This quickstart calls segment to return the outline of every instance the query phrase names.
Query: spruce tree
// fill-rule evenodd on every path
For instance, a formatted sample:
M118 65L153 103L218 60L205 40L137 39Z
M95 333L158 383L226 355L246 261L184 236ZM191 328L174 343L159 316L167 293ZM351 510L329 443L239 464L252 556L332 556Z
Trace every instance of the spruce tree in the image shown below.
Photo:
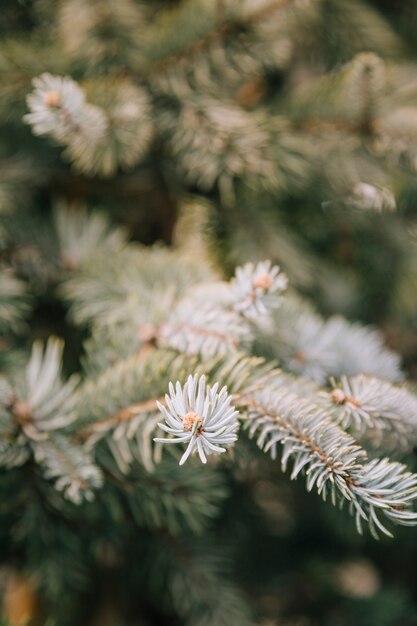
M4 0L0 48L0 151L0 442L2 609L6 625L104 626L387 625L417 623L417 590L412 577L412 544L417 522L417 476L413 452L417 444L416 346L417 240L416 236L417 98L414 1L404 6L358 0L45 0L18 2Z

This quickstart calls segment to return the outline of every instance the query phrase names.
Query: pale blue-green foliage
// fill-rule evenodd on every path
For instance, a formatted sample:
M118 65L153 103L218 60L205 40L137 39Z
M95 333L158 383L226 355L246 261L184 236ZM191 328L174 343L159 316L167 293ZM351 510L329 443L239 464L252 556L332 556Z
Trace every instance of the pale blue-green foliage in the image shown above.
M141 355L133 355L116 363L92 379L86 380L80 390L77 410L79 417L78 423L82 428L82 436L90 450L99 442L110 451L120 471L128 472L133 463L140 463L148 470L152 470L161 457L160 447L153 448L152 440L161 417L155 401L163 399L170 379L185 380L189 371L205 374L213 381L222 380L231 393L237 393L255 380L261 381L271 368L258 359L248 357L235 351L227 359L218 356L212 359L202 358L195 355L179 354L171 349L145 350Z
M403 378L398 355L384 345L383 337L376 329L349 322L340 316L334 316L325 320L306 302L292 294L287 296L274 315L274 323L261 329L264 340L268 342L273 355L282 360L292 372L305 376L319 383L325 383L331 375L338 377L345 375L351 376L362 373L379 377L396 383Z
M316 118L330 120L342 117L353 120L357 119L361 120L365 109L374 105L382 93L385 86L385 68L383 60L374 53L360 53L353 60L335 71L317 79L309 81L297 89L297 94L292 103L291 114L296 118L303 117L307 114ZM368 89L364 90L359 87L366 81Z
M22 428L25 435L30 439L39 440L43 439L44 434L49 432L67 428L74 422L77 416L74 410L78 377L74 376L63 384L61 375L62 363L63 342L55 338L50 338L44 350L41 342L34 342L30 359L26 370L24 380L15 381L18 392L16 402L23 401L28 403L28 410L31 414L31 424L23 424Z
M27 102L30 113L24 116L24 121L32 126L34 134L49 136L61 145L66 146L65 154L83 173L109 175L114 174L118 167L128 167L137 163L146 152L153 136L153 125L150 119L150 103L147 93L127 80L99 86L93 96L100 105L87 103L85 93L77 83L69 77L61 77L45 73L33 80L34 91L28 95Z
M114 254L121 250L125 244L127 236L123 228L112 225L107 215L103 212L96 211L92 213L87 210L86 206L78 204L70 204L61 199L54 205L54 223L57 237L59 262L65 268L70 270L77 268L84 262L97 254L103 249Z
M334 389L327 392L321 392L321 402L331 413L335 421L355 434L356 437L362 438L377 448L381 447L394 450L411 450L416 443L417 421L417 396L405 386L395 386L388 382L372 377L361 374L350 378L342 376L339 382L333 381Z
M11 269L0 268L0 332L4 333L8 330L16 331L21 327L25 316L29 310L29 298L24 283L16 277Z
M84 447L72 443L68 437L57 436L52 439L38 442L34 448L34 459L42 468L43 474L46 479L55 481L55 487L57 491L62 492L67 499L76 504L80 504L83 500L90 501L94 498L94 491L102 486L103 480L101 471L95 463L91 455Z
M105 311L90 343L89 354L103 354L100 344L111 350L114 366L104 370L95 383L89 383L85 388L84 397L88 389L90 410L99 418L106 407L111 419L90 425L90 446L103 439L121 471L125 471L141 458L144 465L149 468L161 456L161 450L152 451L150 440L157 421L156 400L161 401L170 381L184 381L190 372L207 373L210 381L226 384L251 432L257 432L259 445L278 456L278 444L284 445L283 463L293 460L292 477L306 472L308 489L316 487L322 495L330 495L334 502L348 501L359 526L366 521L375 534L378 529L389 533L381 519L387 518L398 523L414 523L414 515L407 507L416 494L414 479L407 474L405 468L385 461L375 467L369 464L365 450L339 427L334 404L322 395L320 385L280 371L272 375L256 366L252 377L236 385L230 379L231 372L244 374L254 366L236 352L226 314L236 309L236 289L224 282L211 282L189 286L185 297L171 284L184 261L172 254L170 266L159 267L159 284L146 285L142 293L142 305L148 312L157 299L164 304L164 292L169 294L171 307L160 307L155 323L144 330L143 321L154 318L137 316L135 326L120 318L114 327L111 306ZM324 383L345 369L353 375L370 372L395 380L402 378L398 357L384 347L381 338L375 330L349 324L341 318L323 319L298 298L285 294L273 317L264 311L248 323L248 333L268 338L270 350L282 358L283 366L293 370L296 352L303 348L303 358L299 358L304 375ZM183 321L181 345L169 341L169 333L160 331L171 319L177 301L186 303L187 316ZM73 297L82 302L85 288L82 269L70 279ZM227 376L220 370L212 372L211 354L231 365ZM208 318L200 313L211 305L220 312L216 318ZM194 338L197 332L207 336L211 350ZM121 410L130 404L132 413L126 425ZM95 372L97 359L86 359L86 367ZM147 251L149 261L154 254L156 263L163 250ZM262 400L256 411L246 399L258 400L260 395ZM134 289L133 275L124 277L127 294L129 281ZM107 284L107 269L103 265L102 284ZM140 340L133 341L133 335L144 331ZM146 403L151 394L155 399L154 405ZM145 279L137 268L137 281ZM117 363L117 354L123 355L122 363ZM183 356L175 356L179 347ZM370 433L377 425L368 425ZM384 480L392 483L386 489ZM143 263L144 275L149 270ZM282 417L282 424L273 415ZM140 307L132 307L132 311L139 311ZM377 484L381 480L381 494ZM218 340L223 333L225 341ZM311 335L309 344L306 333Z
M144 26L145 4L126 0L111 3L100 0L92 0L88 4L81 0L67 0L58 6L58 32L59 40L66 54L71 60L80 61L93 68L100 67L101 63L124 62L128 64L137 62L138 54L142 44L142 37L137 34L143 32Z
M0 464L8 468L20 466L31 458L39 465L44 477L55 481L55 486L58 491L63 491L66 497L74 503L79 503L84 499L90 500L93 495L92 489L102 485L102 477L89 452L84 447L69 439L68 430L78 417L75 409L77 398L78 377L74 376L64 383L61 375L63 342L53 337L47 343L45 348L38 342L34 343L29 361L24 371L16 374L10 383L6 381L1 383L0 412L2 439L2 452Z
M63 259L68 257L66 250L71 249L70 256L75 262L77 271L65 281L61 291L73 303L71 308L76 322L93 322L95 332L87 345L87 366L104 367L119 355L127 357L149 341L156 340L160 347L170 348L190 354L202 354L207 358L232 352L250 345L253 332L246 315L239 313L243 306L247 310L247 301L250 297L252 307L262 309L264 300L274 306L279 304L279 293L285 288L286 277L275 268L261 264L253 269L256 276L271 273L271 284L265 288L251 287L252 270L246 268L242 275L246 276L244 288L238 280L233 283L233 290L228 283L219 281L213 269L202 264L197 265L187 256L157 246L151 251L134 245L117 247L117 257L109 256L107 250L112 242L105 238L102 245L93 245L90 254L85 254L83 259L76 260L76 254L82 255L83 241L94 237L80 237L77 246L77 236L68 241L69 233L80 230L68 221L68 212L57 212L57 222L65 225L59 230ZM86 219L82 217L83 232L88 232ZM103 239L100 227L94 239ZM97 218L91 215L90 222L97 222ZM98 343L103 346L98 352Z
M144 247L132 244L127 248L120 250L116 256L109 255L105 249L96 251L81 264L79 270L63 284L63 293L72 303L72 312L77 323L94 321L94 325L107 327L116 323L157 324L161 316L166 316L166 311L171 309L179 294L185 293L188 287L214 275L209 268L199 266L188 261L184 261L171 250L156 246L152 251ZM155 289L155 285L159 285L159 289Z
M109 449L120 471L126 473L134 462L139 462L148 470L153 470L156 453L158 459L158 451L153 449L152 439L159 417L155 400L162 397L167 386L169 373L174 371L177 376L182 378L187 370L195 365L195 360L168 351L150 352L139 356L132 356L115 364L104 371L95 379L86 380L80 391L78 403L79 423L82 427L82 435L89 449L94 448L98 442Z
M195 377L189 376L183 388L178 381L175 388L170 382L169 388L170 394L165 394L165 404L157 402L158 409L162 412L165 418L165 423L158 423L159 428L170 436L162 438L156 438L154 442L163 443L186 443L187 447L179 463L182 466L190 455L197 452L203 464L207 463L207 456L211 454L220 454L227 451L227 447L236 442L239 425L237 418L238 412L231 404L232 398L228 395L226 385L218 392L219 383L206 387L206 380L204 375L199 378Z
M251 262L236 270L236 275L232 283L232 289L234 293L235 304L235 308L245 316L256 319L279 307L280 303L280 296L287 286L287 276L281 272L278 266L271 267L270 261L259 262L255 267Z
M106 82L103 78L99 84L90 85L89 96L94 103L94 110L99 110L107 121L106 130L94 141L86 142L85 138L80 132L68 145L65 154L70 161L74 163L77 169L88 175L98 174L104 176L114 175L118 168L127 169L131 168L141 161L148 151L154 137L154 124L152 118L151 102L147 92L142 88L129 79Z
M26 445L21 445L21 437L14 438L16 427L10 408L14 399L14 393L12 385L7 381L5 377L0 377L0 453L1 465L6 468L10 468L19 466L23 464L28 460L30 453Z
M393 206L390 175L385 166L372 167L362 151L333 141L328 132L301 132L291 124L301 125L313 115L316 122L328 113L345 124L344 135L350 137L371 113L378 118L375 148L389 158L408 153L409 168L414 169L413 141L406 147L402 138L414 128L415 109L392 107L387 87L395 78L385 75L383 61L376 55L395 56L402 50L399 41L375 11L356 2L336 1L332 9L332 19L337 25L340 19L351 36L341 43L342 58L346 60L360 52L353 61L324 79L312 80L303 93L280 103L279 110L253 106L245 101L247 86L241 78L288 68L296 58L299 45L321 48L326 4L322 1L306 6L250 4L226 1L221 10L204 0L183 3L168 13L157 14L144 3L93 1L86 6L79 0L65 0L58 9L58 42L66 54L63 63L44 62L42 74L38 64L33 63L34 92L27 97L31 113L25 117L37 134L49 135L66 147L65 156L84 174L111 176L120 168L126 169L141 164L157 142L162 141L183 179L205 190L217 187L224 201L231 203L235 197L235 182L242 177L259 188L285 189L305 179L325 156L341 154L345 183L338 167L326 170L333 196L354 205L371 209ZM68 73L74 70L73 61L85 63L89 68L88 79L78 83L70 77L51 73L57 69ZM358 185L368 185L367 189L382 190L378 204L353 194ZM102 71L120 63L127 69L127 73L104 76ZM384 100L384 106L376 111L374 105L377 96ZM8 72L15 78L16 69L11 62ZM263 87L254 85L256 103L257 88L261 99ZM247 34L240 32L240 24L247 24ZM23 52L18 48L16 67ZM365 167L354 167L360 158ZM364 47L372 52L361 53Z
M61 290L72 304L71 313L77 322L90 325L91 337L87 342L82 383L73 377L64 384L61 375L62 344L52 338L44 349L36 342L26 371L2 385L2 422L4 465L16 466L33 457L45 479L54 481L55 487L74 502L91 499L103 482L103 468L119 485L162 473L164 489L169 489L164 469L169 453L177 462L196 450L203 462L209 450L215 456L236 441L237 424L233 406L238 408L240 418L262 449L281 459L283 470L290 464L292 479L305 474L308 490L315 489L336 504L347 502L359 529L368 524L373 534L390 532L386 521L407 525L417 522L411 506L417 495L417 479L401 464L385 459L369 460L366 450L353 437L375 447L398 449L412 443L416 399L412 392L394 384L403 377L397 356L386 348L377 332L337 317L325 320L294 294L282 293L284 276L266 262L237 271L237 280L221 281L214 270L178 251L155 247L149 250L126 242L121 232L111 229L102 216L59 206L56 215L59 257L67 269ZM164 515L175 518L173 503L138 506L139 484L128 498L138 517L160 524ZM253 346L281 359L282 370L274 369L273 362L249 356ZM212 389L193 397L192 387L203 373ZM178 445L165 448L157 428L158 421ZM249 294L254 303L259 299L263 306L253 306L249 318L244 306ZM193 520L192 498L183 508L185 518ZM201 504L196 504L197 526L205 523ZM346 374L339 389L332 378ZM189 489L199 489L200 472ZM166 417L167 425L162 424L158 405ZM210 429L210 415L220 428ZM213 438L203 447L203 440L209 436ZM175 391L169 384L178 382ZM110 486L104 481L104 493Z
M384 71L384 61L377 55L394 58L401 53L401 42L376 11L358 2L335 0L329 19L326 3L250 3L227 0L221 6L202 0L183 2L168 11L157 11L146 4L125 0L115 3L94 0L86 5L80 0L64 0L57 9L57 30L46 31L45 44L31 60L28 50L34 42L8 42L8 54L3 62L6 79L2 88L7 100L19 97L16 93L23 83L30 93L30 79L35 79L35 91L27 98L31 112L26 118L38 134L47 134L65 146L65 157L84 174L112 176L119 170L141 165L161 141L174 162L182 179L205 190L217 187L225 203L234 200L236 180L243 178L258 188L285 189L299 184L330 156L335 166L326 168L330 195L343 202L370 209L393 206L393 181L386 164L405 155L410 169L415 170L415 141L404 138L414 136L415 106L394 100L399 74ZM300 47L325 56L323 41L327 39L326 25L350 36L338 42L338 52L342 61L353 60L323 79L312 77L306 89L280 101L278 107L252 106L262 101L264 85L253 84L254 100L245 78L290 68L297 60ZM333 127L316 128L321 119L334 118L342 137L350 139L371 114L376 121L371 148L384 157L378 165L362 151L362 141L334 141ZM356 196L353 190L365 188L381 191L378 203ZM78 84L72 77L79 62L88 69ZM48 55L44 51L52 44L64 53ZM111 71L121 64L125 72ZM374 107L377 97L383 106Z
M403 377L398 356L388 350L378 332L336 317L328 320L288 293L280 294L277 310L271 311L272 298L259 298L248 320L230 282L206 264L208 255L201 238L187 251L160 247L148 249L127 242L127 236L100 213L57 202L54 237L46 210L33 231L31 216L16 214L10 239L17 274L26 277L33 292L61 297L70 308L70 323L81 327L73 337L89 335L82 348L80 381L61 375L62 355L53 339L43 351L36 342L25 363L6 364L7 380L0 380L0 454L4 478L18 486L10 507L30 494L31 507L18 511L17 537L38 572L41 586L57 599L63 618L71 589L92 590L91 561L136 581L138 569L154 589L157 607L186 626L244 626L251 623L245 601L230 581L222 530L214 540L205 536L228 494L226 479L240 480L241 463L251 467L264 451L275 454L292 476L306 481L307 487L352 511L359 528L370 526L372 533L389 532L388 523L415 524L416 477L401 464L378 456L413 446L415 392L398 384ZM0 119L17 126L28 111L41 170L33 176L36 185L61 187L67 196L94 196L101 189L121 197L120 215L137 208L127 203L154 172L178 207L184 187L207 195L223 209L220 227L232 231L233 260L221 258L227 267L271 258L287 271L292 287L322 295L328 310L345 310L355 299L355 283L333 280L337 270L325 266L278 217L288 198L299 197L313 179L324 209L341 208L348 216L394 208L416 167L415 71L383 62L402 53L400 40L372 7L356 0L289 2L262 0L188 0L152 3L139 0L47 0L30 6L41 25L41 35L0 43ZM190 375L227 389L230 404L239 408L240 440L252 433L251 444L241 441L203 466L196 455L179 468L185 445L154 444L165 396L173 382L184 386ZM3 172L0 176L0 212L15 204L17 185L25 194L28 185ZM24 318L24 293L14 300L5 329ZM249 272L245 296L258 295ZM55 162L59 151L77 172ZM275 77L284 77L289 89L276 89ZM336 68L326 81L320 78L330 66ZM310 83L303 95L296 85ZM122 554L131 540L132 555Z
M223 477L215 468L184 466L179 473L176 459L167 457L150 472L139 462L132 463L128 473L120 468L104 447L98 445L96 452L98 463L111 478L105 486L103 492L98 492L97 497L104 506L117 509L121 489L133 519L138 526L153 529L166 529L174 535L182 536L185 530L195 534L202 534L209 525L212 519L218 516L221 504L229 492Z
M49 135L59 144L68 145L70 150L75 149L81 139L83 142L83 151L88 146L98 141L105 134L107 122L105 115L99 108L86 103L84 93L77 83L67 76L63 77L55 76L45 73L33 80L34 91L28 95L27 102L30 112L24 117L24 121L32 126L35 135Z
M158 127L174 156L178 167L185 180L207 191L217 184L225 200L233 199L232 184L233 179L245 176L249 181L271 188L282 187L285 179L303 172L305 148L303 142L287 132L285 123L279 117L271 123L271 120L261 113L250 113L230 102L229 104L203 96L196 99L189 99L186 106L179 109L163 110L158 115ZM276 158L281 151L282 159Z
M328 496L334 504L348 501L351 512L355 515L357 527L361 533L364 522L369 524L372 533L376 535L380 532L391 534L384 524L384 517L398 524L411 525L417 523L417 514L408 508L409 502L417 497L417 476L409 472L405 466L399 463L393 463L386 459L368 461L366 451L358 445L355 440L332 421L329 413L313 403L285 390L277 391L266 386L262 391L255 391L243 396L242 403L248 412L248 424L250 435L257 435L257 444L276 459L278 444L282 445L281 461L283 470L287 469L288 461L292 462L291 478L297 478L300 473L305 473L308 492L315 487L325 500Z
M183 352L201 354L207 357L228 353L250 343L251 337L250 329L244 319L232 308L227 309L204 299L196 309L192 290L190 290L168 314L166 320L161 325L158 331L159 344L171 347Z

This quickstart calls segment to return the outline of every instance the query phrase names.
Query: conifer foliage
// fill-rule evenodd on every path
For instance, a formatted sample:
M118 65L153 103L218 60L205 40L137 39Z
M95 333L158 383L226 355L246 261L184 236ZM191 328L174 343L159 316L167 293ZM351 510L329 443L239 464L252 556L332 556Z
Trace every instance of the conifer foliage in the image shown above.
M11 594L22 587L27 597L26 621L59 626L107 624L111 626L239 626L263 624L266 611L239 570L234 534L245 526L229 511L238 491L256 489L269 475L283 484L282 472L339 509L336 525L352 515L358 533L390 538L402 526L417 526L417 478L411 454L417 443L417 396L399 351L411 357L400 340L393 350L382 331L369 324L373 304L387 292L381 311L408 332L415 324L411 294L417 297L417 244L413 211L417 162L417 81L407 23L417 10L402 11L391 26L389 11L358 0L178 0L69 0L16 3L6 0L0 55L0 125L6 130L0 142L0 528L1 564L5 571L4 612L7 625L18 626ZM354 235L380 229L394 277L389 288L368 256L342 273L345 252L322 252L337 229ZM361 307L364 284L369 290L368 309Z

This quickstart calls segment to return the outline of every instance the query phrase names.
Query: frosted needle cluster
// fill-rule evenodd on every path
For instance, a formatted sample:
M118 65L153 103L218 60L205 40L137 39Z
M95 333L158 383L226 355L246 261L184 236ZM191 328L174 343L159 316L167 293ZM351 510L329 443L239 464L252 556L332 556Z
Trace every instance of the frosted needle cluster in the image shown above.
M232 283L232 287L235 299L235 309L248 317L254 317L266 314L269 309L276 308L280 303L280 294L284 291L287 286L287 276L281 272L279 266L272 266L269 260L258 263L255 267L252 263L247 263L242 267L238 267L236 271L236 275Z
M234 443L237 439L237 431L239 426L237 418L238 412L231 404L231 397L227 392L227 388L223 387L218 393L218 382L212 387L206 384L205 376L199 377L190 375L183 388L178 381L174 389L173 383L169 384L169 394L165 396L166 406L158 402L158 407L165 417L166 423L160 423L159 427L171 436L167 438L155 438L154 441L164 443L183 443L188 445L180 461L180 465L184 464L190 455L197 452L202 462L206 463L208 454L219 454L226 451L226 447Z
M51 75L47 72L32 80L34 91L27 96L27 102L30 112L23 117L24 121L32 126L35 135L50 135L58 142L64 145L69 144L78 137L85 136L89 142L98 140L103 134L107 126L107 121L103 112L99 107L87 103L84 92L77 83L68 76L63 77Z
M52 134L58 139L62 139L74 130L74 126L80 122L85 104L85 97L83 92L76 82L68 77L60 77L45 73L33 80L34 91L26 99L31 112L24 117L25 121L33 126L35 134L41 135L46 134Z

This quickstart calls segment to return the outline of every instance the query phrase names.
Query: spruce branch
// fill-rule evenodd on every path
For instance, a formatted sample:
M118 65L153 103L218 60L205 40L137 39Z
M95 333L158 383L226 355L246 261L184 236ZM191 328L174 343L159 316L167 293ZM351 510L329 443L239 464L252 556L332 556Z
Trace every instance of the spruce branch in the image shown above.
M34 342L30 359L23 375L16 374L16 378L10 383L4 380L0 384L0 415L1 449L2 453L0 464L8 468L22 465L32 459L39 465L45 479L53 479L57 490L62 491L65 497L76 504L80 504L83 499L92 500L94 490L102 485L102 477L100 471L85 448L72 441L68 432L78 417L76 410L78 377L73 377L64 383L61 377L63 342L53 337L48 340L45 350L40 342Z
M51 135L58 143L71 146L81 141L86 145L97 142L106 130L107 121L102 111L97 107L86 103L84 93L77 83L67 76L63 78L46 73L33 80L34 91L27 98L27 103L31 112L24 117L24 121L33 126L33 132L37 135Z
M301 473L305 473L307 490L316 488L325 500L329 495L333 504L348 502L351 513L355 515L358 531L362 533L362 526L366 521L374 537L380 532L392 536L382 521L384 516L396 524L409 525L417 523L417 514L408 508L410 504L417 496L417 476L407 471L404 465L391 462L387 459L368 461L366 453L351 437L330 420L330 416L320 408L312 406L295 395L282 393L267 388L263 391L244 397L240 402L248 411L248 425L251 436L257 434L257 444L266 452L270 451L274 459L277 454L277 444L281 443L283 447L281 462L284 471L289 460L294 461L290 478L295 479Z
M181 301L170 317L155 333L159 345L171 347L181 352L192 354L200 354L210 357L220 354L225 354L231 351L238 349L242 342L249 339L250 333L247 325L238 313L230 309L225 309L210 303L204 303L195 310L195 295Z
M156 438L154 442L165 443L186 443L187 447L180 461L180 465L184 464L190 454L197 452L203 464L207 462L206 456L214 453L219 454L227 451L224 446L231 446L237 439L238 422L236 418L238 413L231 404L231 399L225 386L218 392L218 382L212 387L206 387L205 376L201 376L197 383L197 376L189 376L183 389L178 382L175 389L171 382L169 387L170 395L165 395L165 405L158 403L158 407L165 417L166 423L159 423L159 428L173 437L165 438Z
M263 341L268 341L269 348L273 347L272 352L284 364L286 369L320 383L325 383L330 376L335 376L363 374L371 375L394 382L400 381L403 377L398 356L384 345L382 336L376 329L349 322L337 315L325 320L305 301L292 294L286 297L274 314L274 322L271 328L260 329L264 336Z
M0 268L0 333L10 330L15 331L20 329L24 323L24 318L27 314L29 310L29 304L30 300L24 283L15 276L11 268Z
M34 456L37 463L42 466L45 479L55 480L55 490L63 493L66 498L78 506L83 500L90 501L94 500L96 490L103 486L103 477L101 472L86 449L71 442L68 437L56 437L52 440L39 442L35 447Z
M293 120L311 131L325 131L328 124L328 131L340 130L354 134L358 133L364 136L373 134L373 124L380 112L376 108L385 87L385 66L383 60L374 53L360 53L341 68L304 84L297 90L291 103L291 115Z
M156 324L166 319L167 311L171 311L174 303L189 289L200 282L214 278L212 268L197 265L190 260L179 257L174 251L157 246L150 249L130 243L129 247L119 251L117 257L109 256L104 249L88 258L64 284L62 290L64 295L72 304L73 316L78 323L94 322L95 327L107 327L120 323L130 322L139 348L137 329L143 324L151 323Z
M33 80L34 92L27 97L27 103L31 112L24 117L24 121L32 126L35 135L50 135L58 144L66 146L66 155L79 170L89 175L100 173L105 176L113 175L119 166L123 168L135 165L146 154L153 136L153 126L150 116L150 104L147 92L126 79L114 81L98 86L92 94L100 105L87 103L85 93L77 83L67 76L63 78L45 73Z
M351 430L357 437L369 442L376 448L401 449L411 449L416 443L415 435L417 416L417 397L404 387L394 386L388 382L364 375L359 375L351 378L341 377L340 382L333 381L333 387L331 391L322 393L325 406L332 413L333 419L345 429Z
M116 3L103 0L92 0L86 4L81 0L63 0L58 9L58 35L64 51L70 59L81 61L96 70L98 66L104 68L121 63L134 64L140 56L140 39L137 34L143 31L145 23L145 17L144 12L138 3L127 0L120 0Z
M118 252L125 244L127 236L123 229L112 227L109 218L102 212L94 211L88 213L86 205L70 204L61 199L56 202L54 209L54 220L58 241L61 262L65 269L73 271L90 257L97 254L103 248L107 251L111 249L114 253Z
M232 205L235 199L234 190L235 180L244 177L248 182L262 189L285 188L291 179L297 177L303 171L305 156L309 148L303 138L294 133L284 118L280 116L269 119L263 111L249 112L224 98L220 100L206 94L188 98L186 103L169 109L165 107L157 113L160 132L171 154L175 157L182 174L187 182L197 185L206 192L217 186L225 204Z
M191 534L202 534L207 528L212 520L218 513L221 503L229 493L223 477L212 468L200 468L184 466L180 475L176 470L177 466L176 462L169 458L155 466L150 473L140 461L131 463L128 473L121 468L115 456L109 455L105 448L99 446L96 450L96 456L106 479L106 488L99 493L104 503L112 501L122 491L124 503L136 527L147 527L153 531L157 529L168 531L170 535L179 536L183 535L184 529Z
M35 342L32 349L31 357L27 366L25 380L17 380L16 394L9 406L10 411L27 439L36 441L46 439L49 433L69 427L77 418L75 409L76 391L79 381L78 377L74 376L63 384L61 377L63 342L57 338L51 337L48 341L44 350L41 342Z
M256 319L265 315L270 311L280 306L282 293L286 288L288 283L286 275L281 272L279 266L272 266L270 261L259 262L255 267L251 262L245 265L236 269L235 277L232 282L232 288L235 299L235 308L250 319Z
M131 404L112 415L101 420L97 420L89 426L78 431L75 436L76 440L84 443L87 450L94 450L102 439L106 440L120 470L124 473L128 472L134 460L141 462L147 471L152 472L159 457L157 450L152 449L151 440L159 418L157 403L164 398L156 398Z
M80 439L86 439L89 435L91 433L99 432L121 422L129 421L142 414L148 414L157 411L157 403L163 401L163 397L160 398L151 399L141 402L132 404L122 409L113 415L100 421L96 421L87 429L77 434L82 438Z
M179 65L183 66L193 61L196 56L209 53L211 48L224 47L228 40L237 35L242 28L251 29L258 23L268 19L272 13L293 3L295 0L273 0L258 8L240 11L234 8L224 7L222 11L208 11L202 4L194 15L194 24L197 19L201 30L199 38L195 39L196 27L192 32L191 40L185 47L182 40L177 48L174 42L170 51L165 50L162 58L157 55L154 62L147 71L147 75L152 77L160 73L164 73L172 67ZM189 20L189 14L193 9L191 2L187 2L172 15L171 28L167 33L162 20L162 31L169 44L171 36L176 33L179 24L184 20L187 24ZM157 32L160 27L157 23L155 28Z
M107 126L105 131L97 141L86 143L81 135L75 138L68 146L66 154L78 170L89 176L98 174L107 177L112 176L120 169L124 170L134 168L148 153L154 137L154 124L152 118L152 105L148 92L133 80L119 78L106 80L102 79L99 84L89 85L89 97L103 113L107 120Z

